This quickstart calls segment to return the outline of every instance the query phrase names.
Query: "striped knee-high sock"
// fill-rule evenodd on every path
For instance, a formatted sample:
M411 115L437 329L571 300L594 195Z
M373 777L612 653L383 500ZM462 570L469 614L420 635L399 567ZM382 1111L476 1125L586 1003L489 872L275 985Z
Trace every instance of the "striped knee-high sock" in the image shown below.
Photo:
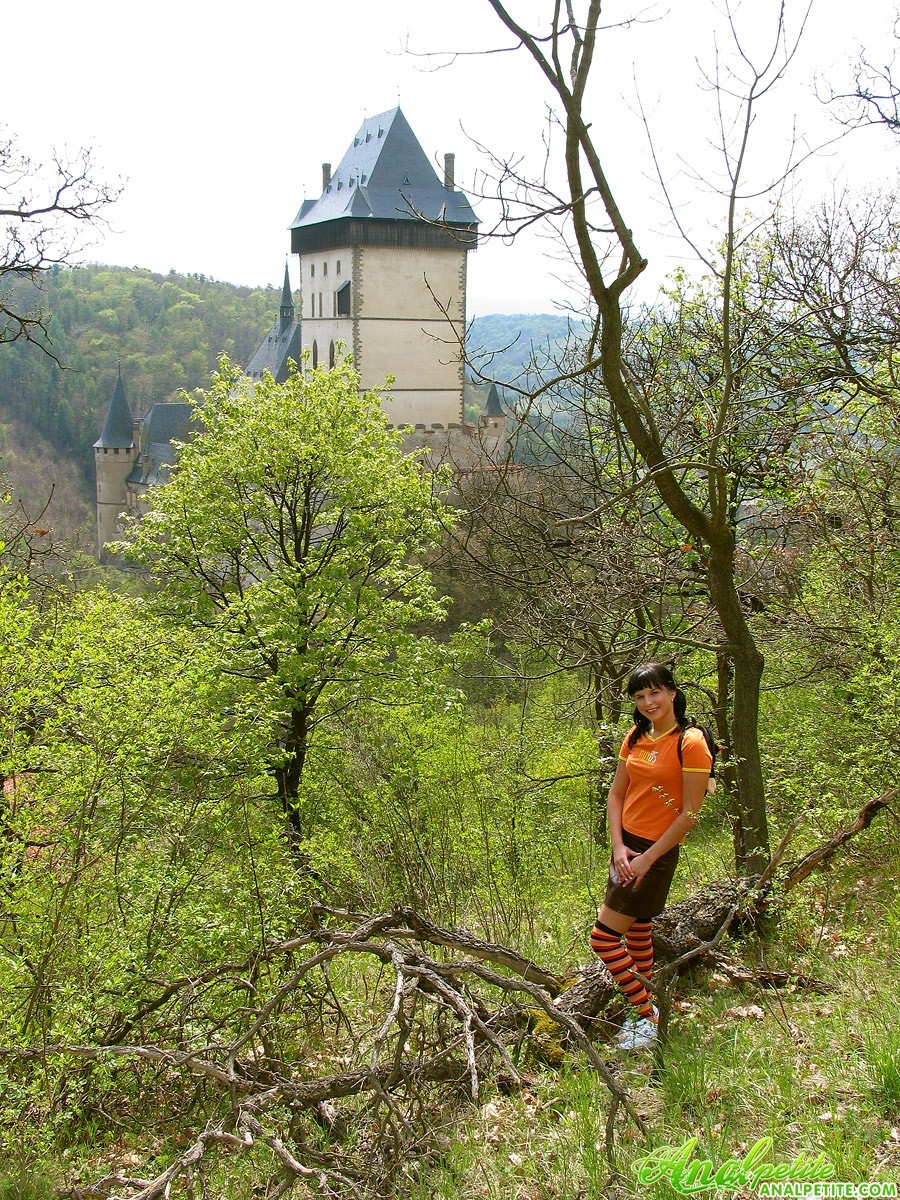
M638 968L629 950L622 944L621 935L596 922L592 930L589 941L592 949L602 961L622 993L639 1011L641 1016L650 1016L652 1012L652 1004L646 988L633 974L633 970Z
M652 921L635 921L625 935L625 944L633 959L636 970L646 979L650 979L654 964L654 951L652 939Z

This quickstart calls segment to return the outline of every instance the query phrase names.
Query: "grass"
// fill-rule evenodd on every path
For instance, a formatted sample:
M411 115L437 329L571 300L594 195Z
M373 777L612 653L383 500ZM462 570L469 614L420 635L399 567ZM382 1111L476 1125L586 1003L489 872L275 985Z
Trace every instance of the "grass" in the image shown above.
M772 1138L772 1161L789 1163L799 1155L825 1154L840 1181L900 1181L900 921L892 884L896 847L870 836L848 850L838 867L812 878L784 900L770 939L733 941L723 948L748 967L790 971L798 981L778 991L751 984L738 989L725 976L703 968L680 980L662 1071L654 1074L648 1054L604 1054L647 1126L644 1136L620 1110L616 1122L614 1174L605 1156L607 1093L602 1081L579 1054L570 1052L555 1066L536 1056L521 1056L526 1087L505 1095L485 1087L476 1105L463 1104L446 1115L427 1161L410 1160L395 1189L406 1200L672 1200L678 1194L668 1182L639 1183L633 1166L654 1149L696 1139L696 1157L718 1163L743 1155L761 1138ZM585 961L583 892L534 920L534 944L521 946L543 962L571 964ZM47 1161L0 1165L0 1200L44 1200L79 1156L79 1148L69 1143L65 1160L58 1150ZM235 1200L265 1194L264 1154L230 1154L207 1178L208 1200ZM103 1159L111 1167L120 1148L146 1146L150 1130L123 1122ZM697 874L714 873L717 848L710 843L708 861L695 850ZM829 988L824 995L804 985L803 976L820 980ZM85 1130L84 1154L101 1161ZM173 1200L187 1196L182 1183L171 1192ZM297 1200L305 1195L300 1184L289 1194ZM751 1200L752 1191L723 1194ZM686 892L697 886L697 878L682 883Z
M780 970L821 980L830 989L823 995L804 986L802 980L778 990L749 986L739 989L706 970L682 980L662 1072L654 1079L647 1055L608 1057L649 1127L645 1138L620 1115L617 1128L616 1175L611 1174L604 1151L605 1088L587 1065L570 1056L562 1067L534 1073L524 1094L491 1097L466 1127L425 1194L467 1200L496 1196L508 1200L671 1200L679 1194L666 1180L641 1185L631 1167L652 1149L697 1138L696 1157L719 1163L743 1155L761 1138L772 1138L772 1160L786 1163L825 1154L839 1180L900 1182L900 929L892 881L896 848L871 843L851 849L840 866L785 899L774 934L768 942L731 943L725 948L748 966Z
M900 1030L895 1026L879 1025L879 1027L866 1033L864 1041L864 1053L869 1072L874 1085L877 1101L887 1117L894 1119L900 1118Z

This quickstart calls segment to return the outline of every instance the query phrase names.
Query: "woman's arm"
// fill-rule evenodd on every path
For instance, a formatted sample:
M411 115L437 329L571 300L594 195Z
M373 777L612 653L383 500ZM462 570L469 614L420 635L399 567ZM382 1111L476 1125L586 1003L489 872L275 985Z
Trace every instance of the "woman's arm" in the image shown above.
M637 853L624 845L622 838L622 816L625 796L629 781L625 762L620 759L609 791L607 804L610 839L613 862L620 880L623 884L629 882L634 876L630 866L630 861Z
M637 883L642 878L657 859L680 842L694 827L699 817L701 807L706 794L706 786L708 775L698 771L682 771L682 785L683 797L681 811L666 831L643 853L631 859L629 866L631 875Z

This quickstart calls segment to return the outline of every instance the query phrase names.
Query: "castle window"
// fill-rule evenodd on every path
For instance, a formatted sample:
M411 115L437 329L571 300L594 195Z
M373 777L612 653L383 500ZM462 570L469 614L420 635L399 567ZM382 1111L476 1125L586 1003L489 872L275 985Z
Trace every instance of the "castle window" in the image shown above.
M339 277L341 274L341 260L336 260L336 273Z
M323 264L323 275L327 277L328 271L328 264L326 260Z
M319 314L320 320L323 316L324 311L323 308L323 294L319 291L319 300L318 304Z
M351 296L350 281L348 280L336 291L337 313L337 317L349 317L351 314Z
M317 341L314 340L312 348L312 363L313 369L317 368L318 364L318 352Z
M334 341L331 341L329 349L329 369L334 368L335 364L335 345Z
M314 278L315 276L315 265L313 262L310 266L310 278Z

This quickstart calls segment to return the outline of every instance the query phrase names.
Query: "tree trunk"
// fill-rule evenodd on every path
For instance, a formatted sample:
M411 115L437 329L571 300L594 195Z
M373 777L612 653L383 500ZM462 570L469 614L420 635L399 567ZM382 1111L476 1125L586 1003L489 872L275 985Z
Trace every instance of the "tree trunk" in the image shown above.
M726 749L726 757L719 774L727 800L727 810L731 824L735 863L742 862L745 856L742 829L736 812L734 798L738 790L738 783L731 724L729 713L732 698L733 666L726 645L717 649L717 686L715 720L717 738Z
M298 803L299 791L308 747L309 731L309 711L305 707L291 709L288 727L283 740L284 760L274 771L279 797L287 822L287 837L290 845L295 849L306 835Z
M735 539L730 530L720 530L710 545L708 572L710 596L727 638L728 654L733 665L734 679L732 746L738 784L734 800L737 829L735 849L737 871L744 875L761 874L770 858L764 781L758 743L759 701L764 659L747 624L734 578L734 561Z

